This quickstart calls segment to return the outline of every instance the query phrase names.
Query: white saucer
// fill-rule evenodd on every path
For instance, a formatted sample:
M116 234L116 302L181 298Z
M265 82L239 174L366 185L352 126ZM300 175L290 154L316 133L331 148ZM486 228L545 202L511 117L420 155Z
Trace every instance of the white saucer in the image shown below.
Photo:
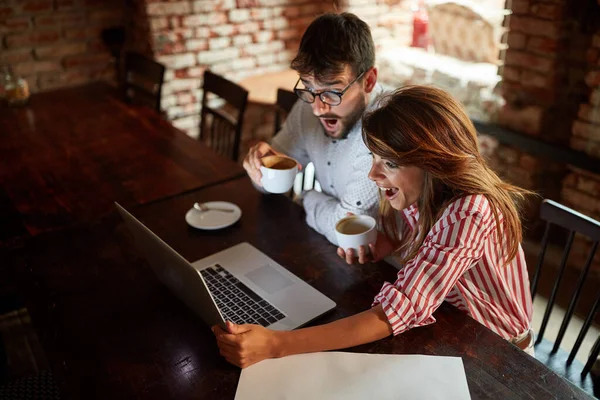
M207 230L215 230L224 228L232 225L240 219L242 214L241 209L233 203L221 201L213 201L211 202L201 203L209 208L211 207L229 209L235 210L232 213L212 210L202 212L193 208L188 211L185 216L186 222L191 226L198 229Z

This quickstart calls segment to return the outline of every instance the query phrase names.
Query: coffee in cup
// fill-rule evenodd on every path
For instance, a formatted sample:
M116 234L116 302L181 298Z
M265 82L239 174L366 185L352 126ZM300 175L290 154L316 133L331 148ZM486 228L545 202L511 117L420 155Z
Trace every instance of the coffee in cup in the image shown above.
M355 250L356 254L358 253L358 248L362 245L368 248L368 244L372 243L374 244L377 238L376 220L368 215L352 215L339 220L336 224L336 236L339 247L342 247L346 251L351 248Z
M275 155L262 157L261 161L263 165L259 168L262 174L261 182L265 190L271 193L284 193L289 191L293 186L298 170L298 163L293 159L285 156Z

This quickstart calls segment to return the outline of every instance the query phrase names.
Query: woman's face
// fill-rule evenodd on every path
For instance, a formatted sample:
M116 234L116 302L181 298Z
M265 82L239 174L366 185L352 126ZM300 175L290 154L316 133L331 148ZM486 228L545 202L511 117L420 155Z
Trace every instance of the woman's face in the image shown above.
M369 179L375 182L394 209L399 210L405 209L415 203L420 198L424 177L424 171L418 167L412 166L402 166L396 165L393 161L384 159L379 156L374 154L372 167L369 173Z

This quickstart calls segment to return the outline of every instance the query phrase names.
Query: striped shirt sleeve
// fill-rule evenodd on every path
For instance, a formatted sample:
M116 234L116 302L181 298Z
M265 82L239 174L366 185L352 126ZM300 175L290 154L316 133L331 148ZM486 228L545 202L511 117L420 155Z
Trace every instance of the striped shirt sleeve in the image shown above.
M381 304L395 335L415 327L423 326L436 322L432 314L440 305L461 276L467 270L482 257L484 250L483 242L490 233L490 228L494 226L492 214L486 201L482 202L483 196L468 196L451 204L429 232L416 256L406 263L405 267L399 271L397 280L392 284L386 282L375 299L373 305Z

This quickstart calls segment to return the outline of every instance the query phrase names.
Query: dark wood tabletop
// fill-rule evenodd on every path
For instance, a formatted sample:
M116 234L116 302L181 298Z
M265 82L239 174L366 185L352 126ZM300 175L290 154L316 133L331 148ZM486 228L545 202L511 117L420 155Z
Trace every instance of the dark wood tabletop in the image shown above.
M27 240L24 247L11 252L9 261L17 270L33 323L56 375L62 382L65 397L76 399L233 399L241 371L220 357L212 332L206 325L160 283L135 248L126 228L115 212L99 222L38 236ZM393 281L397 271L386 263L350 267L336 256L335 247L306 225L302 209L285 196L259 194L246 177L149 204L129 209L142 221L188 260L193 261L241 242L249 242L335 301L338 308L313 323L324 323L367 309L384 280ZM393 354L423 354L462 357L472 399L574 399L589 398L586 394L535 360L450 305L445 304L434 314L437 323L347 351ZM203 231L188 227L183 217L194 201L229 200L239 205L243 213L240 221L230 227L216 231Z
M33 235L82 222L95 220L112 210L113 200L127 206L141 204L243 175L242 167L211 151L204 145L176 129L152 110L125 104L114 89L104 82L33 95L28 106L20 108L0 108L0 241L24 235Z

